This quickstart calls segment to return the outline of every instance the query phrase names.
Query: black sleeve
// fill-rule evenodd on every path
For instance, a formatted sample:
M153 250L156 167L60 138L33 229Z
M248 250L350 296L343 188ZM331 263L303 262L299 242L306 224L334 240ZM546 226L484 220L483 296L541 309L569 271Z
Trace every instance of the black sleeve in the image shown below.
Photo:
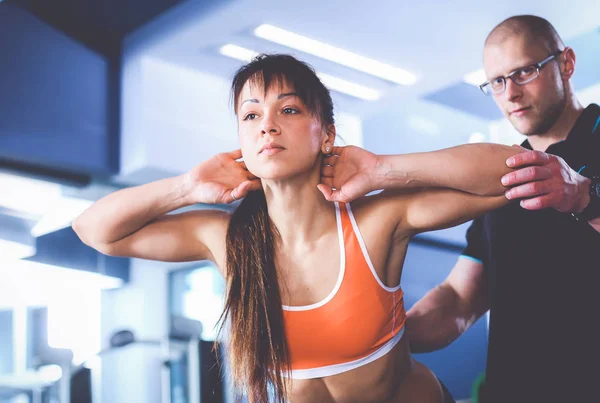
M592 156L589 161L591 176L600 176L600 116L597 124L598 124L594 133L593 132L592 147Z
M593 130L591 137L591 143L589 146L589 150L587 155L586 168L584 169L582 174L587 177L600 176L600 115L599 115L595 124Z
M485 254L483 224L482 218L476 218L472 223L468 229L466 235L467 246L466 246L461 255L461 257L469 258L483 264L486 261Z

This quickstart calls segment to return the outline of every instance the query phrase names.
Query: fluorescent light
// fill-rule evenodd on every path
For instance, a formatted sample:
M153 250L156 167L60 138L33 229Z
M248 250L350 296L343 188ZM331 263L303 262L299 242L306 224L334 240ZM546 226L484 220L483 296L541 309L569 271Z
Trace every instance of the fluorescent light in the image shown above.
M411 85L416 83L417 79L415 75L405 70L357 54L280 28L267 24L262 24L254 30L255 36L319 57L345 66L398 84L407 85Z
M483 69L480 69L467 74L463 77L464 82L479 87L479 85L483 84L487 79L485 73Z
M380 98L381 94L377 91L368 87L357 84L337 77L322 73L316 73L325 86L332 90L365 100L374 101ZM248 62L259 53L233 44L227 44L220 48L220 53L224 55L241 61Z
M226 56L239 60L246 62L250 62L255 55L259 54L255 52L236 45L231 44L227 44L220 48L220 53Z
M34 247L32 246L10 241L2 239L0 239L0 259L12 260L16 260L32 256L34 255L36 251Z
M370 101L374 101L379 99L381 95L378 91L343 79L322 73L317 73L317 74L324 85L333 90L353 96L362 99Z

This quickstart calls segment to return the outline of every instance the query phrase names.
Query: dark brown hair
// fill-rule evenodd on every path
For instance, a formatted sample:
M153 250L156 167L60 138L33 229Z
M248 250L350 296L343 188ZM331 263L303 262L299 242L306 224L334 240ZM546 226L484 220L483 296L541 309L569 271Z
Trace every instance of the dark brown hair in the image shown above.
M231 217L226 240L226 257L227 295L221 323L221 331L228 319L230 330L228 353L230 358L232 377L237 390L245 394L250 403L269 402L269 391L272 387L272 402L283 403L287 401L288 387L284 374L290 369L290 358L286 341L277 269L275 265L275 251L279 238L277 229L269 217L264 191L255 191L246 196ZM334 123L332 100L328 90L321 82L311 67L289 55L267 55L261 54L237 71L232 84L232 99L236 114L241 90L248 81L253 85L262 85L265 92L273 85L290 84L312 114L318 117L324 126Z

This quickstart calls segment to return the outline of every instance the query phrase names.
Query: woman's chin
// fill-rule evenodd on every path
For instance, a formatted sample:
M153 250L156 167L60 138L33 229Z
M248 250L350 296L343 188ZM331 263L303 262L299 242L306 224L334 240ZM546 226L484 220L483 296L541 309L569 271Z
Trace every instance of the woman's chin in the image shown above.
M271 163L263 165L259 167L251 167L253 168L248 170L254 175L262 180L273 181L293 180L303 176L307 178L313 176L315 167L309 164L297 166L289 166L291 165L288 161L287 163L275 164Z
M301 172L296 172L289 169L289 166L284 169L265 169L260 171L259 174L254 174L259 178L264 181L282 181L289 180L301 174Z
M257 176L263 181L280 181L285 180L290 178L289 174L276 173L268 172L270 173L265 173L261 175L255 175Z

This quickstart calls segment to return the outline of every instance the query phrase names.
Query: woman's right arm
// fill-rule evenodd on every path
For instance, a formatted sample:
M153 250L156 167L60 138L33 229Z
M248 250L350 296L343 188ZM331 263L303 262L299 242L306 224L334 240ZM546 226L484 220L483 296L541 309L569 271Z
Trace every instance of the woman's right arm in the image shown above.
M260 182L247 171L243 162L236 161L242 155L239 151L217 155L183 175L117 191L101 199L95 203L73 222L73 229L83 242L104 254L164 261L190 261L208 259L221 264L224 253L224 242L230 213L216 210L204 210L173 214L167 213L198 203L229 203L233 201L232 191L237 198L242 198L250 191L260 188Z

